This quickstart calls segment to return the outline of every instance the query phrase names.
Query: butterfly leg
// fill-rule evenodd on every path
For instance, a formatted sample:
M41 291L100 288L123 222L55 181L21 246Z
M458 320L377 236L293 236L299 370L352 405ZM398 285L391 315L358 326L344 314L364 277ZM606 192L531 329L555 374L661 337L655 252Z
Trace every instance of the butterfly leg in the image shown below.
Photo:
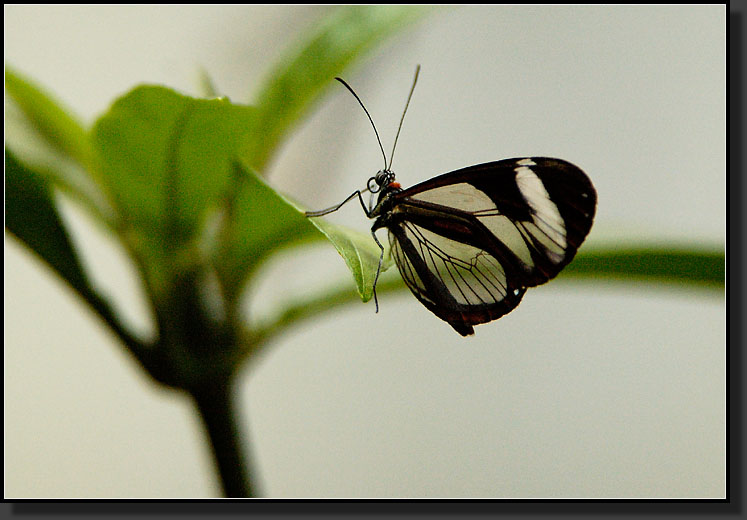
M321 210L317 211L309 211L305 212L305 217L317 217L325 215L332 213L336 211L345 204L357 196L366 214L370 219L370 212L367 208L365 203L362 197L362 191L356 190L342 202L335 206ZM369 191L367 187L363 192Z
M384 249L383 245L379 241L373 228L371 233L374 240L380 249L381 251L378 264L377 270L374 281L373 288L373 294L375 302L376 308L376 312L377 314L379 309L376 288L377 283L381 270L382 265L383 263Z

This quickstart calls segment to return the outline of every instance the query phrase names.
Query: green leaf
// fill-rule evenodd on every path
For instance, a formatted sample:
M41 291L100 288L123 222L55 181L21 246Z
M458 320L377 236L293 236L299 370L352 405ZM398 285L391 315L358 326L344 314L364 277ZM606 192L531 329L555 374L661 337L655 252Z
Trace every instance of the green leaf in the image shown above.
M80 123L66 110L41 89L11 69L5 68L5 84L6 92L17 104L46 140L60 152L74 159L83 167L90 167L92 155L87 133Z
M282 141L293 127L311 108L322 92L344 69L397 31L421 18L430 9L419 7L391 6L350 6L338 8L316 31L313 35L291 51L269 74L269 79L260 91L255 104L258 108L257 121L257 131L251 135L243 156L256 171L263 172Z
M236 162L235 167L234 195L229 205L224 226L221 232L219 255L214 263L229 301L235 301L244 283L258 265L281 248L304 241L321 238L320 232L330 240L345 261L352 273L360 296L365 301L371 300L374 280L380 254L380 250L370 235L335 225L318 218L306 219L303 209L274 190L249 169ZM391 260L386 256L382 266L382 273L392 264Z
M292 243L320 237L318 232L305 216L296 206L270 187L252 171L237 162L234 166L234 174L229 201L223 227L220 232L218 256L214 263L229 301L235 301L244 283L258 265L277 250Z
M725 256L722 251L702 250L695 248L671 248L630 245L624 248L583 250L564 270L563 275L579 278L596 279L616 279L637 283L642 281L659 282L682 285L709 287L721 290L725 285Z
M35 253L75 289L83 295L90 293L89 284L82 267L53 201L51 191L44 178L25 167L19 162L11 151L5 149L5 227Z
M5 87L9 99L6 105L6 145L20 161L80 202L97 218L110 223L111 209L105 195L95 178L96 168L93 150L87 133L78 120L40 88L7 67L5 73Z
M51 185L43 176L36 173L19 162L11 150L5 149L5 227L48 265L82 297L100 316L129 348L138 356L143 354L145 347L122 326L108 301L102 297L92 288L53 201Z
M98 120L93 129L93 140L98 149L102 165L102 175L120 216L123 237L150 268L151 282L161 287L172 274L201 261L198 252L205 225L212 210L224 203L233 174L233 164L240 144L252 130L255 111L250 107L232 104L225 99L197 100L159 86L141 86L116 101L108 112Z
M354 278L359 295L365 303L373 297L373 286L381 254L381 250L376 244L371 235L367 234L341 226L333 224L320 218L311 218L312 222L333 244L346 263ZM389 254L384 256L381 268L382 274L393 264Z

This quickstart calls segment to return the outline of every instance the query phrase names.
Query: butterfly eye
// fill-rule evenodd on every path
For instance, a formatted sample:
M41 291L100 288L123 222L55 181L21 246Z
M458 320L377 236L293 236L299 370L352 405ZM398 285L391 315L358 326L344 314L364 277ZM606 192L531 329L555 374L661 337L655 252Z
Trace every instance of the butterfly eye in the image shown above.
M378 175L378 173L376 177L371 177L367 182L367 188L370 193L377 193L381 188L381 183L379 183L377 179Z

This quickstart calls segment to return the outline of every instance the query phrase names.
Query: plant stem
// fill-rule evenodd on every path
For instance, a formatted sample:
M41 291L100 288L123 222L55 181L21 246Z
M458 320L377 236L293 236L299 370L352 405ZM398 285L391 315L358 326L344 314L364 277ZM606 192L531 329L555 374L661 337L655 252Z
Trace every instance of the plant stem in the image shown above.
M236 398L237 393L233 384L234 378L229 375L222 379L210 382L189 390L195 402L210 440L213 455L221 480L224 496L238 498L252 497L256 491L252 485L241 435L239 429Z

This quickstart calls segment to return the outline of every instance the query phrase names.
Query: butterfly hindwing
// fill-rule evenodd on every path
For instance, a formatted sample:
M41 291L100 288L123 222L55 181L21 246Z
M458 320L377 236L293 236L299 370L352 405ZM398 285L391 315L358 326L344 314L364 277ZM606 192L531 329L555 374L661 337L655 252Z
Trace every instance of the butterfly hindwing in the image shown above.
M419 301L435 314L452 325L461 335L473 334L472 325L494 320L516 308L526 289L510 286L503 266L488 252L472 245L451 239L408 221L404 221L389 228L390 240L392 254L405 282Z

